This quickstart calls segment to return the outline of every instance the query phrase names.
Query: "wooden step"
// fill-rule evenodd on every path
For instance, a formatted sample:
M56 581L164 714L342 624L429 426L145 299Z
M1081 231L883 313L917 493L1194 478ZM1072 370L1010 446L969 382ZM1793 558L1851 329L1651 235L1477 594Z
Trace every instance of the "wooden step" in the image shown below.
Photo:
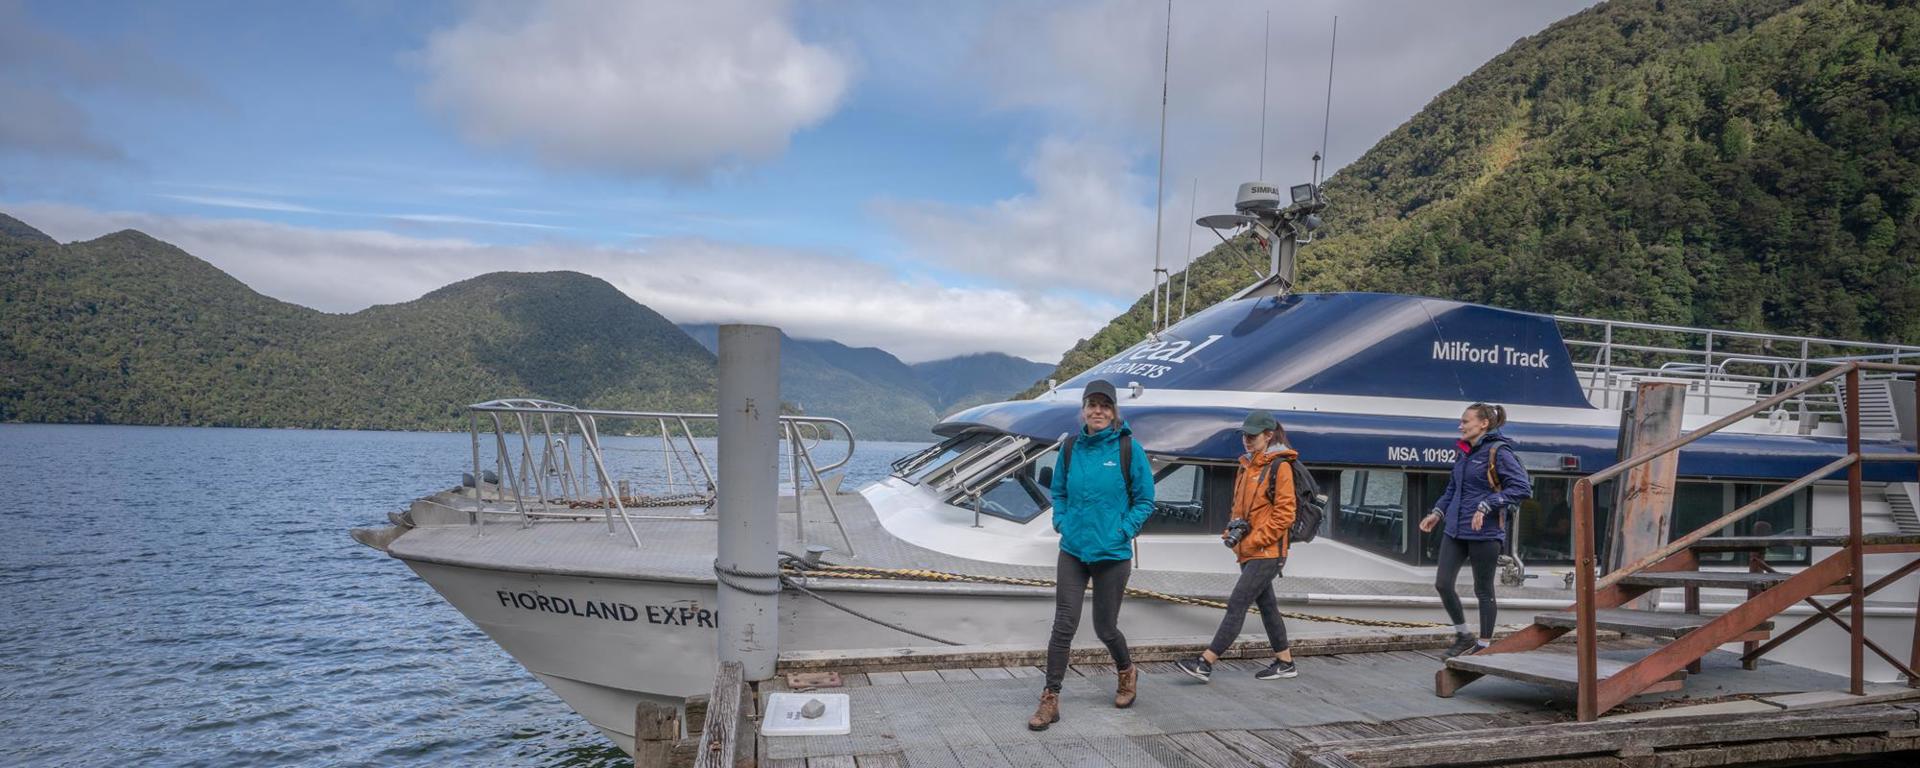
M1848 542L1845 533L1819 533L1802 535L1710 537L1695 543L1691 548L1697 552L1757 551L1778 547L1842 547ZM1869 546L1920 546L1920 534L1898 533L1874 533L1862 535L1863 544Z
M1505 653L1481 653L1447 659L1446 666L1454 670L1501 677L1563 689L1578 690L1578 662L1574 654L1545 650ZM1679 690L1687 673L1682 670L1646 689L1644 694ZM1630 663L1603 658L1597 659L1597 678L1603 680L1625 669Z
M1715 589L1749 589L1764 590L1792 578L1794 573L1755 573L1740 571L1666 571L1662 572L1641 572L1623 577L1619 583L1626 585L1659 588L1676 588L1693 587ZM1847 594L1851 592L1849 581L1843 579L1835 584L1816 590L1811 594L1820 595Z
M1613 608L1596 610L1596 627L1601 630L1609 630L1631 635L1661 638L1677 638L1705 625L1718 617L1678 613ZM1560 628L1577 628L1575 614L1570 611L1537 615L1535 622L1544 626ZM1754 628L1754 632L1767 633L1773 628L1773 622L1769 620Z

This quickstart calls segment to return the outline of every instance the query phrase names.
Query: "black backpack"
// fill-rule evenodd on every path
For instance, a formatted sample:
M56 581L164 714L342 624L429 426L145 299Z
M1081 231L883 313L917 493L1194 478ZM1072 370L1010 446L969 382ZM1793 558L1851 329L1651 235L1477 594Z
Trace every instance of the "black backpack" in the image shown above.
M1269 504L1275 503L1277 491L1277 473L1274 469L1275 464L1284 462L1288 465L1292 474L1296 499L1296 517L1288 531L1288 543L1307 543L1315 539L1325 517L1327 498L1321 493L1311 474L1293 458L1269 463L1262 472Z
M1131 473L1132 455L1132 443L1130 434L1122 433L1119 438L1120 466L1123 475L1128 502L1132 504L1135 498L1134 483ZM1072 465L1072 452L1078 436L1071 433L1064 433L1061 437L1061 449L1063 456L1060 482L1065 489L1067 477Z

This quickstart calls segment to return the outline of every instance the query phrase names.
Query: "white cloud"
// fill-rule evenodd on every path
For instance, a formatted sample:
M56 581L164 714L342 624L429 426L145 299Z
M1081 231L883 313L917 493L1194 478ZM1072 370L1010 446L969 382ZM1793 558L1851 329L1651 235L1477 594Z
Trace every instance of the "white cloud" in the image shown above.
M784 0L704 0L697 2L554 1L535 4L488 4L456 26L432 34L423 56L430 79L424 88L427 101L451 114L471 138L483 144L525 146L547 163L558 167L640 174L690 174L781 154L795 132L823 121L839 107L852 80L852 65L843 55L796 38Z
M648 240L643 247L615 247L563 242L502 246L451 238L419 238L372 230L322 230L261 221L100 212L57 204L8 205L9 213L65 243L132 227L172 244L215 265L265 295L331 312L355 311L370 305L408 301L446 284L492 271L574 270L601 277L675 322L753 322L777 325L796 337L832 339L856 346L878 346L910 362L983 351L997 351L1049 362L1118 313L1122 308L1068 297L992 288L953 287L922 277L899 274L870 262L815 251L754 246L695 238Z
M1111 149L1052 138L1041 145L1026 170L1034 192L975 208L929 203L881 202L875 207L901 233L912 255L1030 288L1088 288L1117 295L1144 293L1149 284L1152 247L1152 207L1139 202L1151 193L1151 180L1128 172L1128 157Z
M1162 259L1174 271L1186 262L1189 237L1196 252L1218 243L1210 233L1193 230L1190 204L1200 214L1230 210L1236 185L1257 179L1289 184L1311 179L1310 156L1322 146L1329 36L1335 14L1339 15L1339 46L1326 148L1333 169L1349 163L1455 82L1520 39L1593 2L1572 0L1517 4L1486 0L1446 3L1394 0L1360 4L1307 0L1283 4L1234 3L1174 4L1169 82ZM1004 111L1038 115L1046 136L1027 165L1033 191L973 209L893 200L881 208L913 248L977 273L1074 284L1131 298L1145 292L1153 259L1155 156L1159 139L1167 4L1161 0L1085 0L1069 3L1011 0L973 29L950 33L974 43L962 64L946 68L943 87ZM1262 126L1263 13L1273 8L1267 118ZM1100 181L1071 189L1062 156L1078 156ZM873 60L875 76L900 69L895 52Z

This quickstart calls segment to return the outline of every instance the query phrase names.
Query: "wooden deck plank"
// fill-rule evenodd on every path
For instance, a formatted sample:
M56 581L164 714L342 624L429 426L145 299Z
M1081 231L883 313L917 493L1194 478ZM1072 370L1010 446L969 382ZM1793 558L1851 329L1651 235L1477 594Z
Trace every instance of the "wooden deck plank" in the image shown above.
M821 756L806 758L807 768L857 768L857 762L853 756L841 755L834 755L830 756Z
M1675 638L1706 625L1719 616L1614 608L1596 610L1596 626L1600 629L1647 637ZM1536 623L1552 627L1573 629L1577 627L1574 612L1567 611L1537 614L1535 618ZM1771 632L1774 623L1768 620L1755 629Z
M1291 768L1291 757L1288 752L1277 747L1272 743L1245 730L1223 730L1212 733L1217 740L1238 753L1253 764L1262 768Z
M955 669L947 669L935 670L941 680L950 681L971 681L980 679L971 668L959 668Z
M1083 739L1049 739L1039 743L1064 768L1109 768L1113 764L1102 754Z
M858 768L906 768L898 754L892 753L861 755L855 757Z
M936 683L944 680L937 670L909 670L902 673L905 679L908 684L931 683Z
M1045 674L1045 670L1039 667L1031 666L1013 666L1004 668L1016 678L1044 678Z
M1205 732L1174 734L1167 737L1201 762L1211 768L1244 768L1253 764L1252 760L1218 740L1213 734Z
M877 671L864 673L870 685L876 686L889 685L903 685L907 683L904 673L891 671Z
M1007 669L998 667L982 667L969 670L974 673L977 678L983 680L990 680L1013 679L1012 673Z
M1155 735L1132 737L1132 741L1145 753L1160 764L1169 768L1214 768L1203 759L1190 752L1177 741L1175 735L1159 734ZM1222 765L1217 768L1241 768L1245 763Z
M802 757L792 757L790 758L764 758L757 763L763 768L808 768L807 759Z

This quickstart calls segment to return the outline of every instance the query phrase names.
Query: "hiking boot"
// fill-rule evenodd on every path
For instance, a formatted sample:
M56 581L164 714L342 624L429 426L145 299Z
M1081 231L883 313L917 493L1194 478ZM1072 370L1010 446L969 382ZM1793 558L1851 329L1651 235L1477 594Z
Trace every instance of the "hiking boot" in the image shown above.
M1131 666L1118 672L1118 679L1117 690L1114 703L1117 708L1128 708L1133 704L1137 696L1137 687L1138 675L1137 666Z
M1191 659L1175 661L1176 666L1183 672L1204 683L1209 682L1213 666L1202 657Z
M1296 665L1290 661L1282 661L1277 659L1266 668L1256 673L1255 677L1260 680L1267 680L1284 679L1297 677L1298 673Z
M1029 720L1027 725L1031 731L1042 731L1047 729L1050 725L1059 721L1059 697L1056 691L1045 691L1040 698L1039 704L1033 716Z
M1456 638L1454 642L1443 654L1444 659L1464 655L1469 655L1478 651L1477 637L1470 633L1456 633Z

